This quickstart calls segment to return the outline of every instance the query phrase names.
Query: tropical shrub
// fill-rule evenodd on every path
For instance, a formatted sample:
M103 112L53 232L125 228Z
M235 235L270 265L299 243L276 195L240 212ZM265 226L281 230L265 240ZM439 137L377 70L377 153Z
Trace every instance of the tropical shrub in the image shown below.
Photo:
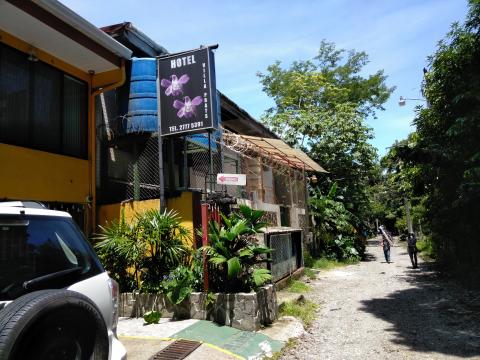
M324 256L330 259L345 260L357 259L363 255L365 250L365 244L362 240L353 224L358 222L354 214L347 210L342 202L336 198L337 184L333 183L328 194L324 195L317 191L314 195L310 197L310 212L314 217L316 225L314 229L315 238L318 245L314 255L319 256Z
M103 233L100 235L96 235L94 239L101 241L94 246L101 262L111 277L117 281L121 292L131 292L140 288L138 269L139 267L139 257L137 251L119 251L120 245L129 242L129 238L133 236L133 227L126 223L123 211L122 212L120 220L115 220L105 227L99 226Z
M105 267L110 273L113 278L119 282L121 291L139 290L143 292L156 293L162 291L162 282L169 273L181 265L190 264L191 260L191 251L189 245L191 238L188 229L181 225L181 220L177 212L172 210L161 213L157 210L150 210L144 213L136 215L135 220L127 224L122 213L120 221L115 221L104 227L100 227L103 232L95 237L99 242L94 246ZM124 275L128 281L123 280Z
M195 276L194 271L190 268L184 265L180 265L180 266L173 270L166 278L161 285L163 292L171 303L177 305L187 298L190 294L198 288L199 283L199 279Z
M259 287L271 279L270 271L258 265L269 261L267 255L273 250L265 246L258 245L255 234L262 233L264 228L268 224L261 220L264 214L262 210L254 210L241 204L239 211L228 216L222 215L224 225L220 226L217 222L209 222L209 245L202 248L206 253L210 264L214 271L209 271L209 277L212 290L223 292L248 292Z
M148 324L158 324L158 323L160 320L162 313L157 311L153 310L145 313L144 313L143 317L144 321Z

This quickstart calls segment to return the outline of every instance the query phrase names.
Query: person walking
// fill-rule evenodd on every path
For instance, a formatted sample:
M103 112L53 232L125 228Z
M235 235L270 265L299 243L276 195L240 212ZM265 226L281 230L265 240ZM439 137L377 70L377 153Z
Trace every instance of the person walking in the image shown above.
M412 264L412 268L418 268L418 264L417 255L418 250L416 246L417 239L414 233L410 233L409 232L407 241L408 243L408 253Z
M380 244L383 248L385 259L387 263L390 263L390 249L392 245L393 247L393 241L390 235L383 225L381 225L379 229L380 229L382 240Z

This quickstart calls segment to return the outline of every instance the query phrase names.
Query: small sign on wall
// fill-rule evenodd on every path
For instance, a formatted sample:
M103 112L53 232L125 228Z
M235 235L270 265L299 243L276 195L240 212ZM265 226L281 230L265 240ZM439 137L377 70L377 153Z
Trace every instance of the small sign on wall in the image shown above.
M246 174L230 174L220 173L218 174L217 175L217 184L224 185L228 185L245 186L246 184Z

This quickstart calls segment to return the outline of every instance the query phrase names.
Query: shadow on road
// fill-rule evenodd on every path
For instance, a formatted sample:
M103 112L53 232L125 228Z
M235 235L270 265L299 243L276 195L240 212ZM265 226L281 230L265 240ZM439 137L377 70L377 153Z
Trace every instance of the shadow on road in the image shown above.
M377 259L377 257L376 256L372 254L367 252L362 260L363 261L368 262L372 261L376 261Z
M395 342L409 347L413 350L423 352L431 352L462 357L480 356L480 299L479 294L459 287L442 278L427 264L420 264L420 270L414 270L410 269L399 276L414 286L408 289L397 291L384 298L378 298L362 301L363 306L360 310L370 313L392 324L392 331L395 335Z

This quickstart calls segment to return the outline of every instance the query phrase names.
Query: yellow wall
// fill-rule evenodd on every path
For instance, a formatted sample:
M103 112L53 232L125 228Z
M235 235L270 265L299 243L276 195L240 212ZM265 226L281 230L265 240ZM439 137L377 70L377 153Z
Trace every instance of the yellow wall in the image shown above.
M182 225L190 230L191 232L192 239L194 239L193 214L193 194L190 192L182 192L181 197L172 198L168 199L167 205L169 209L173 209L177 211L181 217L183 221L182 220Z
M141 213L151 209L159 209L160 202L157 198L152 200L134 201L123 203L119 203L99 206L97 211L98 215L98 224L102 226L107 225L110 221L121 218L120 217L122 209L124 209L126 222L129 222L133 220L136 213ZM189 229L193 238L194 231L193 224L193 194L190 192L183 192L179 197L168 199L167 205L168 209L176 210L182 219L182 225Z
M130 223L135 217L136 213L141 213L151 209L159 209L159 205L160 203L158 199L152 199L154 200L134 201L123 203L119 203L99 206L97 211L98 213L98 224L104 226L113 220L119 220L120 218L122 209L124 210L125 216L125 220Z
M25 199L44 201L73 202L84 203L89 195L96 203L95 184L95 148L96 144L94 96L102 91L97 89L106 86L110 89L122 85L125 80L125 71L123 59L121 68L103 73L93 75L79 69L46 52L41 49L35 48L37 58L42 61L84 81L87 82L89 94L88 103L88 160L83 160L20 147L11 146L0 143L0 198ZM0 42L26 53L32 49L32 45L0 29ZM87 234L93 232L95 225L95 206L87 208L87 214L85 228Z
M0 162L1 166L0 177L0 198L47 201L74 202L84 203L89 192L89 180L88 161L50 153L0 143Z

